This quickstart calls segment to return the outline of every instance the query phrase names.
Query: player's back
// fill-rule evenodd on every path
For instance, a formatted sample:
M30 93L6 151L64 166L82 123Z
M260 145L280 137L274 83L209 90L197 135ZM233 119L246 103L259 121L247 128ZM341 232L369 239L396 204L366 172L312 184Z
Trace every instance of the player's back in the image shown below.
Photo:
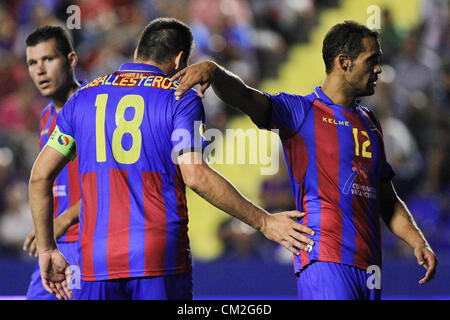
M196 132L194 122L202 123L204 119L203 105L195 92L191 91L180 101L175 100L173 93L177 83L173 83L156 67L144 64L125 64L117 72L98 78L80 90L64 109L62 120L58 124L61 131L75 138L79 162L82 193L82 212L80 216L81 230L81 266L84 281L147 276L155 276L188 272L191 268L187 230L188 219L184 184L179 170L173 160L173 153L194 148ZM172 141L172 134L178 129L185 133L178 141Z

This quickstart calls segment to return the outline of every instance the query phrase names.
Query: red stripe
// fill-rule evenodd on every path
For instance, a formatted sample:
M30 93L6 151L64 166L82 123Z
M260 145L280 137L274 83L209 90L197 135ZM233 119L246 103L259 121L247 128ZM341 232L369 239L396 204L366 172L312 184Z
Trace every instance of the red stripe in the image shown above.
M308 213L307 215L308 210L307 205L306 196L303 189L302 195L302 199L301 200L303 205L303 209L306 214L303 219L303 225L307 225L308 221ZM300 251L301 265L300 269L302 269L309 264L310 260L309 259L309 253L306 252L302 250Z
M40 130L39 134L40 136L39 141L41 150L43 147L42 142L43 130L45 130L45 127L48 120L50 116L50 109L49 107L43 116L42 116L40 124Z
M354 195L352 203L354 223L356 231L356 240L355 238L356 246L354 260L355 266L366 269L371 259L371 253L369 245L370 241L370 237L371 231L369 227L369 217L367 216L368 200L364 197ZM355 183L361 184L362 181L358 177L355 179Z
M56 126L56 121L57 117L53 117L50 127L49 126L49 131L48 136L50 137L54 130Z
M95 276L93 264L93 243L96 224L98 203L97 194L97 176L95 170L94 172L86 173L81 175L82 182L83 204L82 202L83 209L82 224L82 235L80 243L82 259L82 265L81 263L83 278L88 276L90 280L95 280Z
M80 200L81 194L79 180L78 158L76 158L72 161L67 164L68 170L68 177L69 199L69 207L73 206L76 202ZM66 241L70 242L71 241L77 241L79 234L79 223L73 225L67 230L66 235Z
M162 193L162 183L161 174L156 172L142 172L143 190L143 196L145 220L145 275L153 275L156 273L163 275L165 267L165 258L167 231L166 217L164 199Z
M354 262L355 266L366 269L371 259L370 241L371 231L369 226L370 220L368 213L368 199L362 196L353 195L352 205L353 211L353 219L356 231L355 243L356 247L354 257ZM373 159L354 155L353 162L358 164L358 166L366 170L366 178L363 174L359 174L355 177L354 184L371 186L369 175L372 161ZM358 138L360 149L362 144L367 138L361 134L361 131L366 131L364 126L358 113L353 114L348 112L344 112L351 125L352 130L357 127L358 131ZM372 151L370 146L366 151ZM354 138L353 141L355 143Z
M54 191L57 186L57 180L55 179L53 186L54 189L53 192L54 208L53 217L56 218L58 214L59 208L59 198L55 192L56 191Z
M319 260L323 260L332 259L336 262L341 262L342 230L342 213L339 207L339 143L338 138L337 125L333 123L335 120L334 112L330 108L315 100L314 105L315 135L318 182L318 191L321 202L320 229Z
M190 252L188 234L188 223L187 206L185 192L185 186L184 182L182 178L181 172L178 166L176 166L176 173L174 178L175 182L175 187L177 206L177 214L180 220L177 252L176 261L176 270L191 268L190 257Z
M125 278L129 278L129 244L130 230L129 226L130 222L130 200L128 182L128 170L110 169L109 173L110 179L110 195L107 243L107 266L109 275L119 275Z

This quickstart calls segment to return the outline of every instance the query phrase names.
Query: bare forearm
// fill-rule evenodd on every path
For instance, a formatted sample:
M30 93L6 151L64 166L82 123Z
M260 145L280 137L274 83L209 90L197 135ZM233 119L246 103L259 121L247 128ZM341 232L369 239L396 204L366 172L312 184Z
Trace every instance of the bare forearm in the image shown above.
M391 220L389 226L390 230L398 237L403 240L409 245L414 248L421 246L429 247L428 243L422 232L418 226L413 217L408 210L404 202L398 199L394 207L394 212Z
M53 207L52 182L49 180L31 180L29 185L30 205L35 228L36 239L36 243L38 250L46 250L55 248L56 245L53 233L53 215L52 217Z
M258 126L268 128L271 112L271 106L268 97L261 92L253 88L246 85L239 77L219 66L218 65L212 84L213 89L217 96L226 103L236 108L250 117Z
M183 77L175 93L178 100L187 90L198 84L202 85L199 89L198 94L202 97L205 90L211 85L217 96L227 104L250 116L251 120L259 126L266 128L268 127L272 108L268 97L261 92L245 84L241 78L212 61L206 61L195 64L184 69L179 72L170 79L174 80Z
M203 198L218 208L228 213L258 230L262 229L265 223L265 219L268 215L268 213L247 200L244 196L239 193L232 184L217 172L212 169L200 175L196 175L197 182L190 188Z

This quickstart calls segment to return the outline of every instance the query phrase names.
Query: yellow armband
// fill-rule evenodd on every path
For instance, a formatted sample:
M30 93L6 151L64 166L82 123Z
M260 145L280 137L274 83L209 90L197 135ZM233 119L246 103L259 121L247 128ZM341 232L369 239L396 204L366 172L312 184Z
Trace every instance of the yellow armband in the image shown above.
M54 130L47 143L47 145L58 151L68 158L72 161L76 158L77 154L76 153L76 146L74 138L69 135L63 134L59 129L57 125Z

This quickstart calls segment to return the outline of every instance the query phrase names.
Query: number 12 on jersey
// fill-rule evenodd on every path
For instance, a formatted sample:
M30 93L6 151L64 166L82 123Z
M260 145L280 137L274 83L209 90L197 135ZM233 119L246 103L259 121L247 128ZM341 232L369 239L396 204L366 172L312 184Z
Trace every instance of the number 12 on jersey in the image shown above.
M112 151L114 159L118 162L124 164L131 164L137 162L141 154L142 140L142 134L139 128L143 120L145 104L143 97L139 95L125 95L120 100L117 106L115 117L116 128L113 133L112 140ZM95 102L96 110L96 154L97 162L106 162L106 140L105 131L106 109L108 94L98 94ZM132 144L128 151L123 148L122 140L125 133L131 134L132 140ZM134 117L130 120L125 120L125 111L129 108L134 108Z

